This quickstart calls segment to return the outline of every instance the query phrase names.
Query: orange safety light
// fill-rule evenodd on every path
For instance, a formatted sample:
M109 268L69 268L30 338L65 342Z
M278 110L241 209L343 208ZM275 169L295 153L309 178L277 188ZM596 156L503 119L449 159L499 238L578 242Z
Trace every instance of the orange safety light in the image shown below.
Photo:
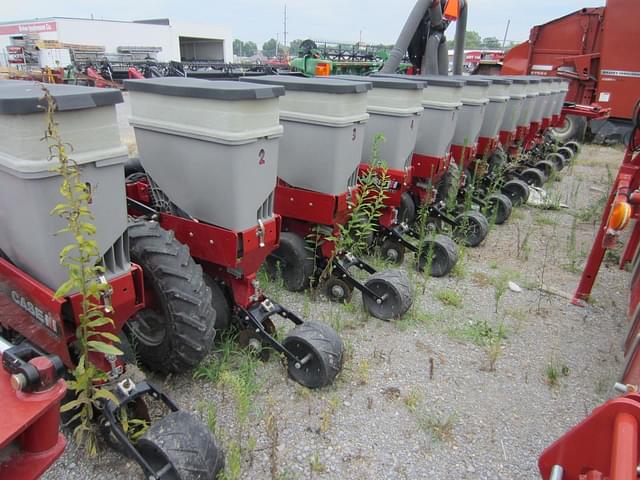
M315 75L318 76L330 76L331 70L331 65L327 63L318 63L315 68Z
M630 204L626 202L616 202L613 206L611 212L608 223L608 228L617 231L623 230L628 224L630 220L632 213L632 209Z
M459 0L448 0L444 11L443 15L446 20L452 21L456 21L459 17L460 9Z

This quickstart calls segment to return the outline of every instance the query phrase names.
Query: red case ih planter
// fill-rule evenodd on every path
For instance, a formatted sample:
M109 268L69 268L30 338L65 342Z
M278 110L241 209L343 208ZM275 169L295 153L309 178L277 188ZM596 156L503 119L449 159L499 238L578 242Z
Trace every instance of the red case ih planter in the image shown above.
M211 82L204 80L163 78L159 79L125 81L131 93L134 127L143 165L148 173L141 172L130 175L127 180L127 193L130 215L155 219L163 229L173 231L177 239L189 246L191 255L204 271L207 284L211 290L213 307L216 312L216 328L225 329L233 323L240 328L240 342L256 348L265 345L286 356L289 376L308 388L318 388L330 384L342 368L344 346L338 334L328 325L304 321L298 315L265 296L259 288L256 275L260 267L281 241L281 218L274 213L274 192L280 135L282 131L277 114L278 98L284 91L280 88L236 82ZM273 321L277 316L296 325L281 342L275 338L275 326ZM185 114L183 121L175 118L176 111ZM194 114L188 108L196 109L201 114Z
M186 254L186 249L155 224L138 222L128 225L123 177L126 148L120 144L114 104L122 102L121 92L83 87L58 85L47 87L56 105L55 121L65 141L74 146L70 160L79 165L82 181L91 192L90 208L99 258L95 260L104 269L97 280L108 287L94 301L113 322L99 328L126 341L124 334L137 337L136 352L140 361L151 368L165 372L183 372L196 366L208 352L213 342L215 314L210 305L210 292L204 284L201 271ZM60 262L59 250L75 241L62 229L68 225L63 219L50 214L51 208L60 202L59 189L63 177L51 170L58 163L47 159L47 146L41 142L44 119L41 88L29 83L18 81L0 88L0 125L17 124L19 143L4 141L0 146L0 203L16 202L21 208L12 210L4 218L0 233L0 331L4 339L17 343L14 348L4 352L3 361L15 372L18 384L30 387L40 378L46 384L65 368L75 368L75 337L82 313L82 295L73 291L63 298L54 300L54 292L68 279L69 273ZM146 381L135 384L125 375L125 358L91 351L88 358L112 380L101 386L115 395L117 401L102 399L98 409L99 430L107 443L135 460L146 477L186 478L186 465L201 472L204 478L215 479L223 465L223 456L208 428L192 415L182 411L165 395ZM30 450L52 450L30 462L35 472L40 457L44 464L56 454L60 395L39 392L24 398L35 406L40 397L52 406L44 416L23 434L24 446ZM146 432L134 445L121 426L120 411L134 406L137 417L151 423ZM152 422L144 403L150 398L163 404L170 413ZM12 396L3 394L3 412L19 416L20 404L11 402ZM49 354L59 359L54 370L36 358ZM145 267L130 261L130 254ZM2 429L1 434L13 435L12 431ZM20 474L9 478L25 478Z

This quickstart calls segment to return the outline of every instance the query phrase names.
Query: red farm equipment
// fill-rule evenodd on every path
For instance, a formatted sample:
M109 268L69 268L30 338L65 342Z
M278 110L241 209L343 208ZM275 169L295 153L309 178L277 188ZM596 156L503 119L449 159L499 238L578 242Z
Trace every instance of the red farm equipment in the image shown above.
M640 14L640 4L635 0L607 0L605 7L585 8L566 16L533 28L528 41L515 47L506 54L502 68L502 75L527 75L558 76L571 80L567 102L583 105L597 104L605 109L611 108L610 119L590 120L589 127L596 143L619 143L628 141L636 95L640 88L640 56L634 50L634 41L639 35L637 19ZM566 121L554 130L556 135L562 141L578 138L583 134L588 118L571 114L566 116Z
M634 223L619 263L621 268L631 262L632 270L628 313L629 331L624 343L625 366L615 389L625 395L610 400L593 411L589 416L546 449L539 458L539 468L543 480L635 480L638 476L640 429L640 398L638 394L640 381L640 221L640 107L638 101L633 114L633 128L630 141L604 211L591 252L573 299L573 304L580 305L588 299L606 250L615 246L623 230Z
M240 330L239 342L267 354L266 346L285 356L289 374L295 381L309 388L318 388L331 383L342 368L344 346L338 334L328 325L305 321L294 312L264 295L257 280L257 273L267 257L285 241L281 235L282 219L273 209L278 200L275 192L279 145L282 129L278 121L278 98L285 92L281 87L235 82L180 78L156 78L144 80L126 80L125 85L130 91L133 115L130 120L134 128L144 170L127 176L127 196L131 215L153 219L187 245L193 258L203 268L216 314L216 329L224 329L234 325ZM274 319L278 317L295 325L280 342L276 337Z
M4 414L0 420L0 478L12 479L34 480L42 475L46 469L52 465L63 452L66 444L66 439L60 432L60 404L66 392L66 386L63 379L64 367L60 358L54 355L45 355L31 347L25 345L15 346L0 336L0 358L2 362L0 369L0 394ZM6 305L0 302L0 309L19 309L16 305Z
M135 344L135 353L142 364L165 373L191 371L210 350L215 334L211 292L204 282L200 268L189 258L188 249L155 222L127 222L123 166L128 152L120 142L114 106L123 100L118 90L62 85L48 85L48 102L40 85L30 82L4 82L0 84L0 124L5 132L12 124L20 143L5 135L0 143L0 341L3 346L3 364L8 366L17 387L36 390L29 397L32 418L21 442L27 453L42 448L62 448L57 436L58 406L62 385L54 381L63 369L73 369L78 361L77 337L84 301L77 289L60 299L53 294L70 277L58 254L73 239L64 230L67 220L49 213L58 202L63 177L52 170L58 158L49 159L50 151L41 134L47 127L44 111L54 115L60 137L74 147L71 159L79 166L95 229L96 257L100 272L95 281L103 285L103 293L92 301L112 322L100 326L100 331L120 337L124 348ZM215 479L223 465L223 455L209 429L194 416L180 409L169 397L146 380L133 380L126 370L132 359L92 350L87 358L110 379L98 385L114 395L100 401L96 427L106 443L136 461L147 478L191 479L194 468L203 473L201 478ZM129 416L149 422L149 428L135 443L127 436L119 418L124 410ZM24 411L14 392L8 393L2 376L2 412L20 419ZM56 452L51 450L29 463L34 471ZM2 430L2 446L13 437L14 425ZM38 399L43 399L41 422L36 420ZM150 415L146 403L154 403L158 414ZM7 341L16 346L5 351ZM56 390L37 391L51 385Z

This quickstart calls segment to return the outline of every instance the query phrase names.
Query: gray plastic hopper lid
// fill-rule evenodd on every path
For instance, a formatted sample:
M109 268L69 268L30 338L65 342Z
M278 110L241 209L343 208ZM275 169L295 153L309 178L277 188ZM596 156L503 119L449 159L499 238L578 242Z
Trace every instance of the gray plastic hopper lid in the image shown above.
M394 74L375 73L370 76L376 78L380 77L407 80L415 82L424 82L428 85L456 88L462 88L466 82L462 79L455 79L447 76L429 75L416 75Z
M45 85L54 99L57 111L68 111L86 109L117 104L124 102L120 90L68 85L59 85L49 84ZM34 83L19 81L12 85L3 85L0 89L0 114L20 114L41 113L45 111L47 104L42 86Z
M474 86L479 86L483 87L486 86L490 86L492 82L489 77L485 78L474 76L452 76L452 78L459 79L463 79L467 85Z
M426 82L408 81L404 79L396 78L377 77L352 75L336 75L329 78L332 78L350 81L368 82L372 84L374 88L381 88L405 90L421 90L427 86Z
M165 77L141 80L125 80L124 85L128 90L163 95L228 101L251 100L267 99L281 96L285 93L283 88L275 86L252 85L233 81L220 81L178 77Z
M321 93L342 94L356 94L365 93L372 88L371 83L360 81L357 82L330 78L312 78L283 75L270 75L258 77L242 77L238 80L242 82L251 82L272 85L279 85L290 91L301 91Z
M493 84L504 85L510 85L514 83L512 79L506 77L494 76L478 76L478 78L490 80Z
M507 78L510 80L515 84L527 85L531 83L529 78L528 78L524 76L508 76L503 78Z

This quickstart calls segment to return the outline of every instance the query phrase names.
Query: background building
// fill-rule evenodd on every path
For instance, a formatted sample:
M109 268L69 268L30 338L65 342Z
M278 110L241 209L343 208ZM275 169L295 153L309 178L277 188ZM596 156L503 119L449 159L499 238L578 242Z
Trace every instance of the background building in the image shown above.
M183 61L231 62L233 58L231 28L223 26L177 22L166 19L160 19L133 21L120 21L54 17L24 21L0 23L0 65L20 65L20 55L31 57L26 63L40 63L43 67L50 62L51 53L45 56L39 53L41 49L67 50L72 57L95 51L99 55L147 55L155 57L159 62ZM63 51L52 56L59 59L61 64L67 59Z

